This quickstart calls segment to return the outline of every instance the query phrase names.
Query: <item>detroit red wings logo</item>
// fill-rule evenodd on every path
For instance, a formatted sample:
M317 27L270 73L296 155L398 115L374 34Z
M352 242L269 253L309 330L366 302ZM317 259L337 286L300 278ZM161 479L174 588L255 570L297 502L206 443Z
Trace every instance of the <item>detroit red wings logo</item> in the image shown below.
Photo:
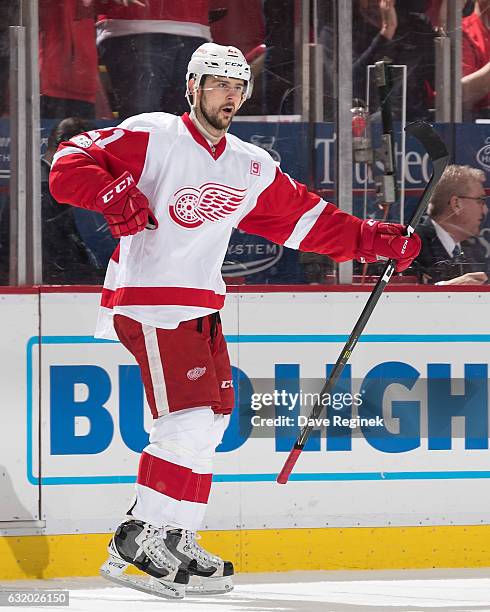
M192 187L185 187L177 191L171 198L169 205L169 213L172 220L182 227L189 229L195 229L207 221L215 223L221 221L236 210L246 196L246 189L239 189L214 183L205 183L199 189Z

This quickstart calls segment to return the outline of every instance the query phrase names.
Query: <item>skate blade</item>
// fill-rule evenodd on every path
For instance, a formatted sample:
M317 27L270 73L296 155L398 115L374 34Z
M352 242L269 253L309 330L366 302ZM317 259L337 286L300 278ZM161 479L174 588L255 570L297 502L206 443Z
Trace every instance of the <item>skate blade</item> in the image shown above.
M185 586L185 592L186 596L213 595L225 594L232 591L234 587L231 577L220 577L212 578L214 577L204 578L195 576L191 578L197 579L195 584L189 584Z
M123 572L129 564L111 556L109 560L100 568L100 575L107 580L127 588L131 588L148 594L167 599L183 599L185 595L185 585L178 585L174 583L168 583L150 576L146 579L128 575Z
M121 586L134 589L148 594L167 599L183 599L185 595L185 587L179 585L178 587L168 584L164 584L160 581L156 579L152 580L152 581L123 574L116 576L111 575L101 571L100 575L106 579Z

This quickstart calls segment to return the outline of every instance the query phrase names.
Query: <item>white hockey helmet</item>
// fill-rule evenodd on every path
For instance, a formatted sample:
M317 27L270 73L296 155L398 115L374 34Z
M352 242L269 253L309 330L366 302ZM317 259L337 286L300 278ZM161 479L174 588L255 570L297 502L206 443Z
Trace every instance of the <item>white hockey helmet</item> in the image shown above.
M201 79L204 75L210 75L234 78L244 80L245 86L243 100L249 99L252 94L252 76L250 67L241 51L237 47L220 45L209 42L201 45L194 52L188 65L186 77L186 96L191 104L190 98L191 92L189 91L188 84L191 78L195 78L195 87L199 87Z

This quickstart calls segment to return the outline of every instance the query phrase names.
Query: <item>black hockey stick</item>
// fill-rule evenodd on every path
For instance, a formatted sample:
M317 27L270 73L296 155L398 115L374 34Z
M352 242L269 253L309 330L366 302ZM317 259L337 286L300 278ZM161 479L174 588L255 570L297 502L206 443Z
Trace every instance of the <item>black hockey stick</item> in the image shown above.
M339 356L336 363L319 396L319 400L313 408L308 418L308 422L302 429L283 467L276 480L280 484L286 483L314 427L313 422L318 419L323 409L321 402L322 397L329 393L338 380L385 287L388 283L396 267L396 260L390 259L386 264L363 310ZM449 156L445 145L435 130L427 122L418 121L406 126L406 131L417 139L424 147L432 162L433 168L431 177L406 228L406 237L412 236L414 229L419 222L427 207L433 192L447 165Z

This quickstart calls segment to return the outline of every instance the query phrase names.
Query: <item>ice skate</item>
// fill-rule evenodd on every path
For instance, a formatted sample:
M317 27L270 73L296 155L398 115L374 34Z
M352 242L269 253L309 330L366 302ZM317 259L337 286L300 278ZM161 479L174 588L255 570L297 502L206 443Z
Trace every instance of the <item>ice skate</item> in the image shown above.
M109 557L100 570L101 576L115 583L161 597L171 599L182 599L185 594L185 586L189 581L189 573L181 565L181 560L173 555L167 545L168 532L162 528L156 528L142 521L131 519L121 524L117 529L108 547ZM131 564L146 573L148 578L134 576L123 573Z
M166 546L174 557L180 560L180 568L185 570L191 575L193 584L188 584L185 588L186 594L221 594L229 592L233 589L232 577L234 573L233 564L229 561L225 561L202 548L196 541L201 537L193 531L181 529L167 529Z

